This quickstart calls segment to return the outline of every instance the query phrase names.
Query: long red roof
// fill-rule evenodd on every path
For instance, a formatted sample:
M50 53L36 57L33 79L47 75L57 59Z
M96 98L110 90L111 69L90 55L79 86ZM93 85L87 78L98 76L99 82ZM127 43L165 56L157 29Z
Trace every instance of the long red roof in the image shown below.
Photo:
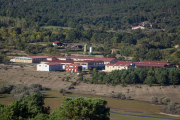
M107 66L129 66L131 62L127 61L117 61L116 63L112 64L107 64Z
M142 62L154 63L162 63L167 64L167 61L155 61L145 60Z
M59 41L54 41L56 42L52 42L55 43L62 43Z
M50 63L46 63L44 64L51 65L60 65L62 63L52 62L48 62Z
M48 56L26 56L29 58L48 58Z
M55 63L53 62L60 63L74 63L74 61L66 60L68 61L62 60L53 60L51 61L45 60L41 62Z
M163 63L149 62L134 62L135 64L135 66L147 66L152 67L150 66L155 67L163 67L168 64Z
M111 58L97 57L93 57L79 56L68 56L70 57L69 58L74 59L81 59L94 60L98 61L101 60L105 62L109 62L116 59L117 58ZM62 57L56 56L56 58L66 58L64 59L68 58L68 57Z

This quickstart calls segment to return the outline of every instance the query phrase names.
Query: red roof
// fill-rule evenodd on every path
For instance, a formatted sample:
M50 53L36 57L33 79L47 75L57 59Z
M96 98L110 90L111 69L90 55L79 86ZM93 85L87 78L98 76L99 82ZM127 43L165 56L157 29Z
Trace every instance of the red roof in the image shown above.
M58 43L62 43L60 41L54 41L56 42L52 42L57 44Z
M54 56L50 56L46 58L55 58L53 57L57 58Z
M115 58L111 58L97 57L93 57L79 56L70 56L68 57L70 58L73 59L85 59L94 61L98 61L101 60L105 62L112 62L110 61L117 59ZM56 56L57 58L69 58L66 57L61 57Z
M119 61L113 64L106 64L109 66L129 66L131 62L127 61Z
M80 66L82 65L76 63L74 64L70 64L68 65Z
M145 60L142 62L154 63L162 63L167 64L167 61L155 61Z
M163 67L168 64L160 63L146 62L134 62L135 64L135 66L143 66L156 67Z
M118 49L110 49L113 50L120 50Z
M61 63L74 63L74 61L70 61L66 60L68 61L62 60L53 60L51 61L45 60L41 62L46 62L50 63L54 62Z
M26 56L29 58L48 58L48 56Z
M86 63L93 62L97 62L101 60L96 61L98 60L90 60L78 61L64 60L53 60L51 61L45 60L41 62L48 62L48 63L52 62L65 63L74 63L79 62Z
M60 63L54 62L48 62L50 63L46 63L44 64L51 65L60 65Z

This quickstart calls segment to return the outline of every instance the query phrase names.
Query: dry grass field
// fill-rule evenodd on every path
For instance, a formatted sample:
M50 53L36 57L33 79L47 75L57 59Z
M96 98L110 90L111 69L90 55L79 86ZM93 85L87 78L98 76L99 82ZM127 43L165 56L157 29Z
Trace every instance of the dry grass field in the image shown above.
M149 101L152 96L164 97L168 97L175 102L179 102L180 96L179 92L180 90L180 86L176 86L176 89L172 86L155 86L149 87L146 85L128 85L127 87L123 87L120 85L115 86L115 87L107 85L100 85L81 83L74 85L74 89L68 90L68 87L72 85L72 81L73 82L77 81L78 77L77 73L63 72L38 72L32 67L27 67L21 68L17 66L10 69L6 70L2 68L0 70L0 84L24 84L28 86L34 83L38 83L44 86L53 89L49 91L41 91L45 96L45 105L51 107L51 112L53 112L54 108L58 108L61 104L63 97L69 97L73 98L80 97L97 98L101 97L103 99L107 100L108 102L107 106L110 107L112 112L123 113L119 114L111 113L111 119L118 120L130 120L134 119L141 120L158 120L161 118L134 117L136 116L122 115L123 114L138 115L153 116L167 118L180 119L175 117L169 117L165 115L160 115L160 111L164 106L157 106L153 105L148 102L141 102L144 101ZM132 100L121 100L107 97L113 92L116 93L121 92L127 96L131 96ZM10 104L13 99L11 95L6 94L2 98L0 94L0 104ZM56 91L60 88L63 88L67 90L73 94L67 94L63 96ZM66 76L70 76L70 81L66 81ZM89 78L90 76L89 74L84 77ZM129 93L128 91L129 88Z
M171 99L171 101L179 103L180 96L179 92L180 90L180 86L176 86L175 88L172 86L163 86L155 85L151 87L150 87L146 85L127 85L127 87L122 87L121 85L113 86L108 85L92 84L87 84L82 82L74 86L75 89L71 89L70 92L76 93L87 94L103 96L109 96L112 92L116 93L121 92L127 96L131 96L132 99L143 101L150 101L152 96L157 96L158 98L163 97L167 97ZM35 70L35 68L29 67L19 68L21 67L16 67L6 70L1 68L0 71L0 82L7 82L11 84L22 84L29 85L34 83L38 83L53 90L57 90L60 88L68 89L68 87L72 85L72 82L78 81L78 76L76 73L64 72L40 72ZM70 77L69 81L65 81L67 76ZM90 77L90 75L85 75L86 79Z

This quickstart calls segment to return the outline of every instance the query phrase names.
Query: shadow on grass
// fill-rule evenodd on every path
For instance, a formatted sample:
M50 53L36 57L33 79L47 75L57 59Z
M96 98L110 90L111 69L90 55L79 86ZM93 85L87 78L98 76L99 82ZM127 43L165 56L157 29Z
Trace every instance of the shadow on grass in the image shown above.
M5 98L5 95L0 95L0 98Z
M60 97L51 96L47 97L49 96L45 97L44 95L44 98L58 98Z

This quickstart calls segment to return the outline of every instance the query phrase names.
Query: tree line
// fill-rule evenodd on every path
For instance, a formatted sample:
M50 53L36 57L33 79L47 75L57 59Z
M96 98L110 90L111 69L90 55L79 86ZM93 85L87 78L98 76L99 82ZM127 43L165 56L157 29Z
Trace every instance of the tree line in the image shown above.
M85 79L84 80L83 75L84 74L80 75L79 80L81 81L88 82L92 84L110 84L113 86L121 84L122 86L126 86L128 84L147 84L150 86L154 85L152 84L169 85L175 85L180 83L180 71L179 69L171 68L155 68L157 69L149 68L144 68L146 69L138 68L132 68L130 69L124 70L126 69L120 70L115 70L109 73L101 72L97 72L94 68L91 75L91 79Z
M163 29L170 26L177 26L180 24L179 19L179 13L180 15L179 6L180 1L174 0L157 0L159 1L154 0L148 1L150 0L111 0L100 0L98 1L94 0L88 1L90 0L75 0L77 1L71 0L66 1L64 0L46 0L48 1L40 0L33 1L31 0L15 0L17 1L11 0L1 0L0 5L1 5L0 10L0 15L5 16L17 18L24 18L30 26L37 22L40 25L48 25L70 27L74 28L78 25L81 24L91 28L95 27L99 29L107 29L111 28L116 29L126 29L131 27L131 25L136 25L141 22L145 21L149 21L154 23L154 27Z

